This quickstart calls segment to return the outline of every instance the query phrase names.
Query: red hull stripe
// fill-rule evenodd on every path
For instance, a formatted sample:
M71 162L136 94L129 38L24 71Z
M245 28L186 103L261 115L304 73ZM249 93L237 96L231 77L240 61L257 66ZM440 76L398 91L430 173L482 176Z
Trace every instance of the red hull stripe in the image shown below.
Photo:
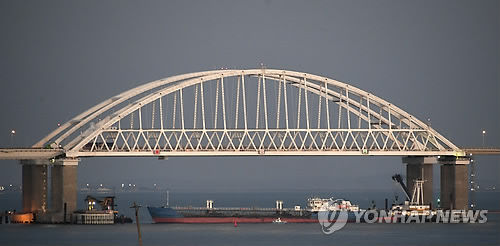
M277 218L271 217L253 218L231 217L206 217L178 218L158 217L152 219L156 223L190 223L194 224L207 223L213 223L211 224L220 223L271 223ZM318 219L296 218L282 218L282 221L286 221L288 223L318 223ZM353 221L347 221L350 222L355 222Z

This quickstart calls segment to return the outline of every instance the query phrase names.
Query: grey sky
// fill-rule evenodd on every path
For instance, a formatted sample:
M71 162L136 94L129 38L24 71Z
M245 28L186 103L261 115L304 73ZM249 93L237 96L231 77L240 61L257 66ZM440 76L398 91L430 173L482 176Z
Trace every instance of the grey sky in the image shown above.
M433 127L458 146L478 146L482 145L481 130L487 130L486 145L500 146L499 100L500 28L498 1L347 1L83 1L79 2L57 1L0 1L0 79L1 83L0 98L0 146L11 146L10 129L16 129L14 146L30 146L63 122L99 102L125 90L163 77L221 67L238 68L255 68L264 63L266 67L303 71L344 81L381 97L423 120L430 118ZM256 189L301 187L305 189L328 188L392 188L391 174L405 171L400 158L315 158L173 158L165 161L143 158L120 159L104 158L83 160L79 168L79 182L103 183L136 182L144 184L159 183L173 187L191 189L210 188L217 189L228 185L236 189ZM488 186L499 185L499 157L479 157L478 182ZM21 168L15 161L1 161L0 184L20 183ZM112 170L114 175L109 178L107 170Z

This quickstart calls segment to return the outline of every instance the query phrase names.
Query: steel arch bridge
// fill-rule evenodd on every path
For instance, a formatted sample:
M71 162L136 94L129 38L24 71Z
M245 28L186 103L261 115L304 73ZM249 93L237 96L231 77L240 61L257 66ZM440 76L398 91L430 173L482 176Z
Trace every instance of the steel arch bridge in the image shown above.
M33 146L33 148L61 148L68 158L100 156L234 156L271 155L277 156L292 155L372 155L395 156L434 156L441 155L456 156L465 155L460 149L424 122L381 98L355 87L333 79L302 72L261 68L261 69L205 71L174 76L151 82L121 93L98 104L63 124Z

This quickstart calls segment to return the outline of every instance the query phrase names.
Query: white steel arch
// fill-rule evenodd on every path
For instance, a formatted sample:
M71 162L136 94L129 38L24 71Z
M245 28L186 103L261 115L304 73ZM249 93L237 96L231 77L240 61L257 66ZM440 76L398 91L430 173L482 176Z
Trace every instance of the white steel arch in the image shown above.
M425 123L394 105L376 96L353 86L331 79L307 73L263 68L243 70L215 70L175 76L152 82L122 93L95 106L66 123L33 146L36 147L48 146L53 147L62 146L67 157L111 156L195 156L251 155L393 155L404 156L463 155L461 150Z

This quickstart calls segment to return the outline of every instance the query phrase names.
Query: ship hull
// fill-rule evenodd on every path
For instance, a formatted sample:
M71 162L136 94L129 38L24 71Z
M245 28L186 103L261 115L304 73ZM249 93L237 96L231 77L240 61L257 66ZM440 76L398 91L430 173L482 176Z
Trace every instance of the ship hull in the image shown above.
M210 224L233 223L272 223L277 218L275 217L249 218L235 217L202 217L180 218L157 217L152 219L156 223L175 223L198 224ZM289 223L317 223L318 221L317 219L299 218L285 218L281 220L288 222Z
M161 207L148 207L148 210L152 218L154 223L174 223L197 224L210 224L233 223L271 223L278 218L289 223L318 223L318 218L317 213L310 213L306 212L302 213L298 212L288 213L276 213L276 211L254 211L249 209L241 210L238 215L234 216L235 212L224 212L210 213L205 210L186 210ZM357 217L352 213L350 212L346 222L355 222ZM331 222L335 222L337 220L328 220ZM333 216L329 218L337 218Z

